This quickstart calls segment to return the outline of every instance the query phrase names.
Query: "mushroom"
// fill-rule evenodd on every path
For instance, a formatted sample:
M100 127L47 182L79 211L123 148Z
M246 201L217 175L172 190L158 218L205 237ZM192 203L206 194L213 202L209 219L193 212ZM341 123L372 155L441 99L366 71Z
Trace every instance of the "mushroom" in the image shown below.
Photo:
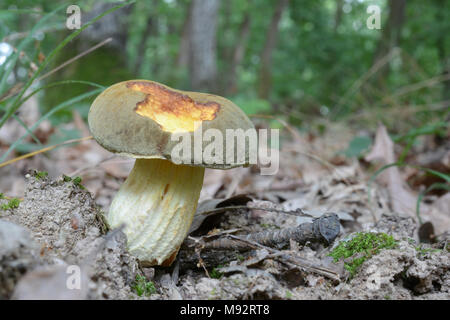
M176 135L182 133L194 139L208 129L217 129L226 138L226 129L255 130L252 123L240 108L225 98L211 94L181 91L149 80L131 80L115 84L103 91L95 100L90 109L88 118L89 126L93 136L100 145L111 152L136 159L133 169L113 199L106 219L111 229L125 224L124 231L128 239L128 247L131 253L139 259L143 265L155 265L170 266L174 260L192 222L202 187L205 168L225 169L248 165L252 151L243 144L236 143L233 150L235 154L243 152L245 156L235 162L227 161L220 163L194 159L195 152L193 144L189 141L191 154L190 161L186 164L186 156L172 152L179 142ZM205 147L208 143L202 140L200 146Z

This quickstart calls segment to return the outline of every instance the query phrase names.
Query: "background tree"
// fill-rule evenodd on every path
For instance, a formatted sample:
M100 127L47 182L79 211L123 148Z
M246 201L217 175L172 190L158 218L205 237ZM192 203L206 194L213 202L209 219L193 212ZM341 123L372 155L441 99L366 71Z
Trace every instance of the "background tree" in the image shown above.
M216 45L217 17L220 2L217 0L193 0L192 5L191 19L189 25L189 62L190 80L192 89L196 91L207 91L216 92L217 63L216 58L217 54Z
M269 26L267 30L266 37L266 41L264 47L262 51L260 60L261 62L261 66L259 78L259 85L258 89L259 97L267 99L269 96L271 85L272 77L271 73L272 63L272 54L277 42L278 34L278 27L283 13L289 1L290 0L278 0Z

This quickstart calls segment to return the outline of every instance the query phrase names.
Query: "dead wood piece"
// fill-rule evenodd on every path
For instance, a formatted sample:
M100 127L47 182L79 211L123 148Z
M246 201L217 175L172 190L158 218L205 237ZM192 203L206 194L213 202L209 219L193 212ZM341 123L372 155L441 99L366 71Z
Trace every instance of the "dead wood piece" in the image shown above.
M285 247L291 239L299 243L303 244L307 242L321 242L329 245L336 237L339 233L340 229L339 219L335 213L327 213L316 219L311 223L304 223L294 228L289 228L273 231L266 231L249 234L242 238L246 240L253 241L260 244L271 247L280 248ZM221 238L205 243L205 248L220 249L227 249L248 250L253 248L249 248L248 244L227 238Z
M282 248L287 245L291 239L300 243L313 242L331 243L339 233L340 229L339 219L335 213L327 213L309 223L305 223L293 228L288 228L280 230L260 232L238 237L228 234L197 238L190 237L186 239L180 251L180 266L187 268L201 261L201 266L215 266L224 264L230 261L244 258L250 255L250 250L264 248L277 255L284 263L310 270L328 277L334 279L338 278L335 273L305 260L287 255L282 252L268 247Z

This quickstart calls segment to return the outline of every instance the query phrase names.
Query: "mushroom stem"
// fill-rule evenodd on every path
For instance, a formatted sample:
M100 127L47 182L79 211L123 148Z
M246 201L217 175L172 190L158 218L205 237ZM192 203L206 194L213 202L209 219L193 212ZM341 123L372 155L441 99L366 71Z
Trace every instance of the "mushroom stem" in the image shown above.
M107 220L112 228L125 224L124 231L128 239L128 247L131 253L137 257L144 265L159 265L168 266L173 262L182 243L187 234L195 213L203 182L204 174L204 168L184 165L176 165L167 160L157 159L137 159L130 174L116 195L111 205Z

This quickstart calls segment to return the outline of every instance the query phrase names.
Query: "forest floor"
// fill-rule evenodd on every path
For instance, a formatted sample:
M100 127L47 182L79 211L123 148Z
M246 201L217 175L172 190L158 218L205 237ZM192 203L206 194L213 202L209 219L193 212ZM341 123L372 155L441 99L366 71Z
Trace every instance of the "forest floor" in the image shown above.
M207 170L199 204L191 232L180 251L178 258L171 267L142 267L134 257L127 252L125 235L120 231L107 231L101 214L107 211L113 197L131 169L133 161L112 156L91 140L72 146L58 149L0 168L0 191L5 195L0 203L0 298L145 299L450 299L450 193L429 193L423 199L420 211L420 223L415 209L421 183L427 183L420 170L392 167L385 170L374 179L370 179L376 168L395 161L395 146L384 127L374 128L375 140L373 147L363 159L347 158L339 152L346 149L355 134L350 128L329 124L324 135L301 134L289 127L281 142L279 173L272 176L261 176L257 167L241 168L229 170ZM335 213L339 222L339 233L330 239L319 238L302 241L276 237L277 232L312 224L326 213ZM424 157L445 151L438 159L448 171L450 157L449 146L428 143L417 153ZM78 266L81 271L81 290L67 289L68 266ZM264 232L268 241L262 245L256 241L242 241L240 236ZM89 136L89 131L79 117L75 117L75 122L67 126ZM222 248L210 244L215 240L222 240ZM12 197L18 197L20 202L11 202ZM2 141L2 151L8 142ZM67 177L81 176L82 180Z

